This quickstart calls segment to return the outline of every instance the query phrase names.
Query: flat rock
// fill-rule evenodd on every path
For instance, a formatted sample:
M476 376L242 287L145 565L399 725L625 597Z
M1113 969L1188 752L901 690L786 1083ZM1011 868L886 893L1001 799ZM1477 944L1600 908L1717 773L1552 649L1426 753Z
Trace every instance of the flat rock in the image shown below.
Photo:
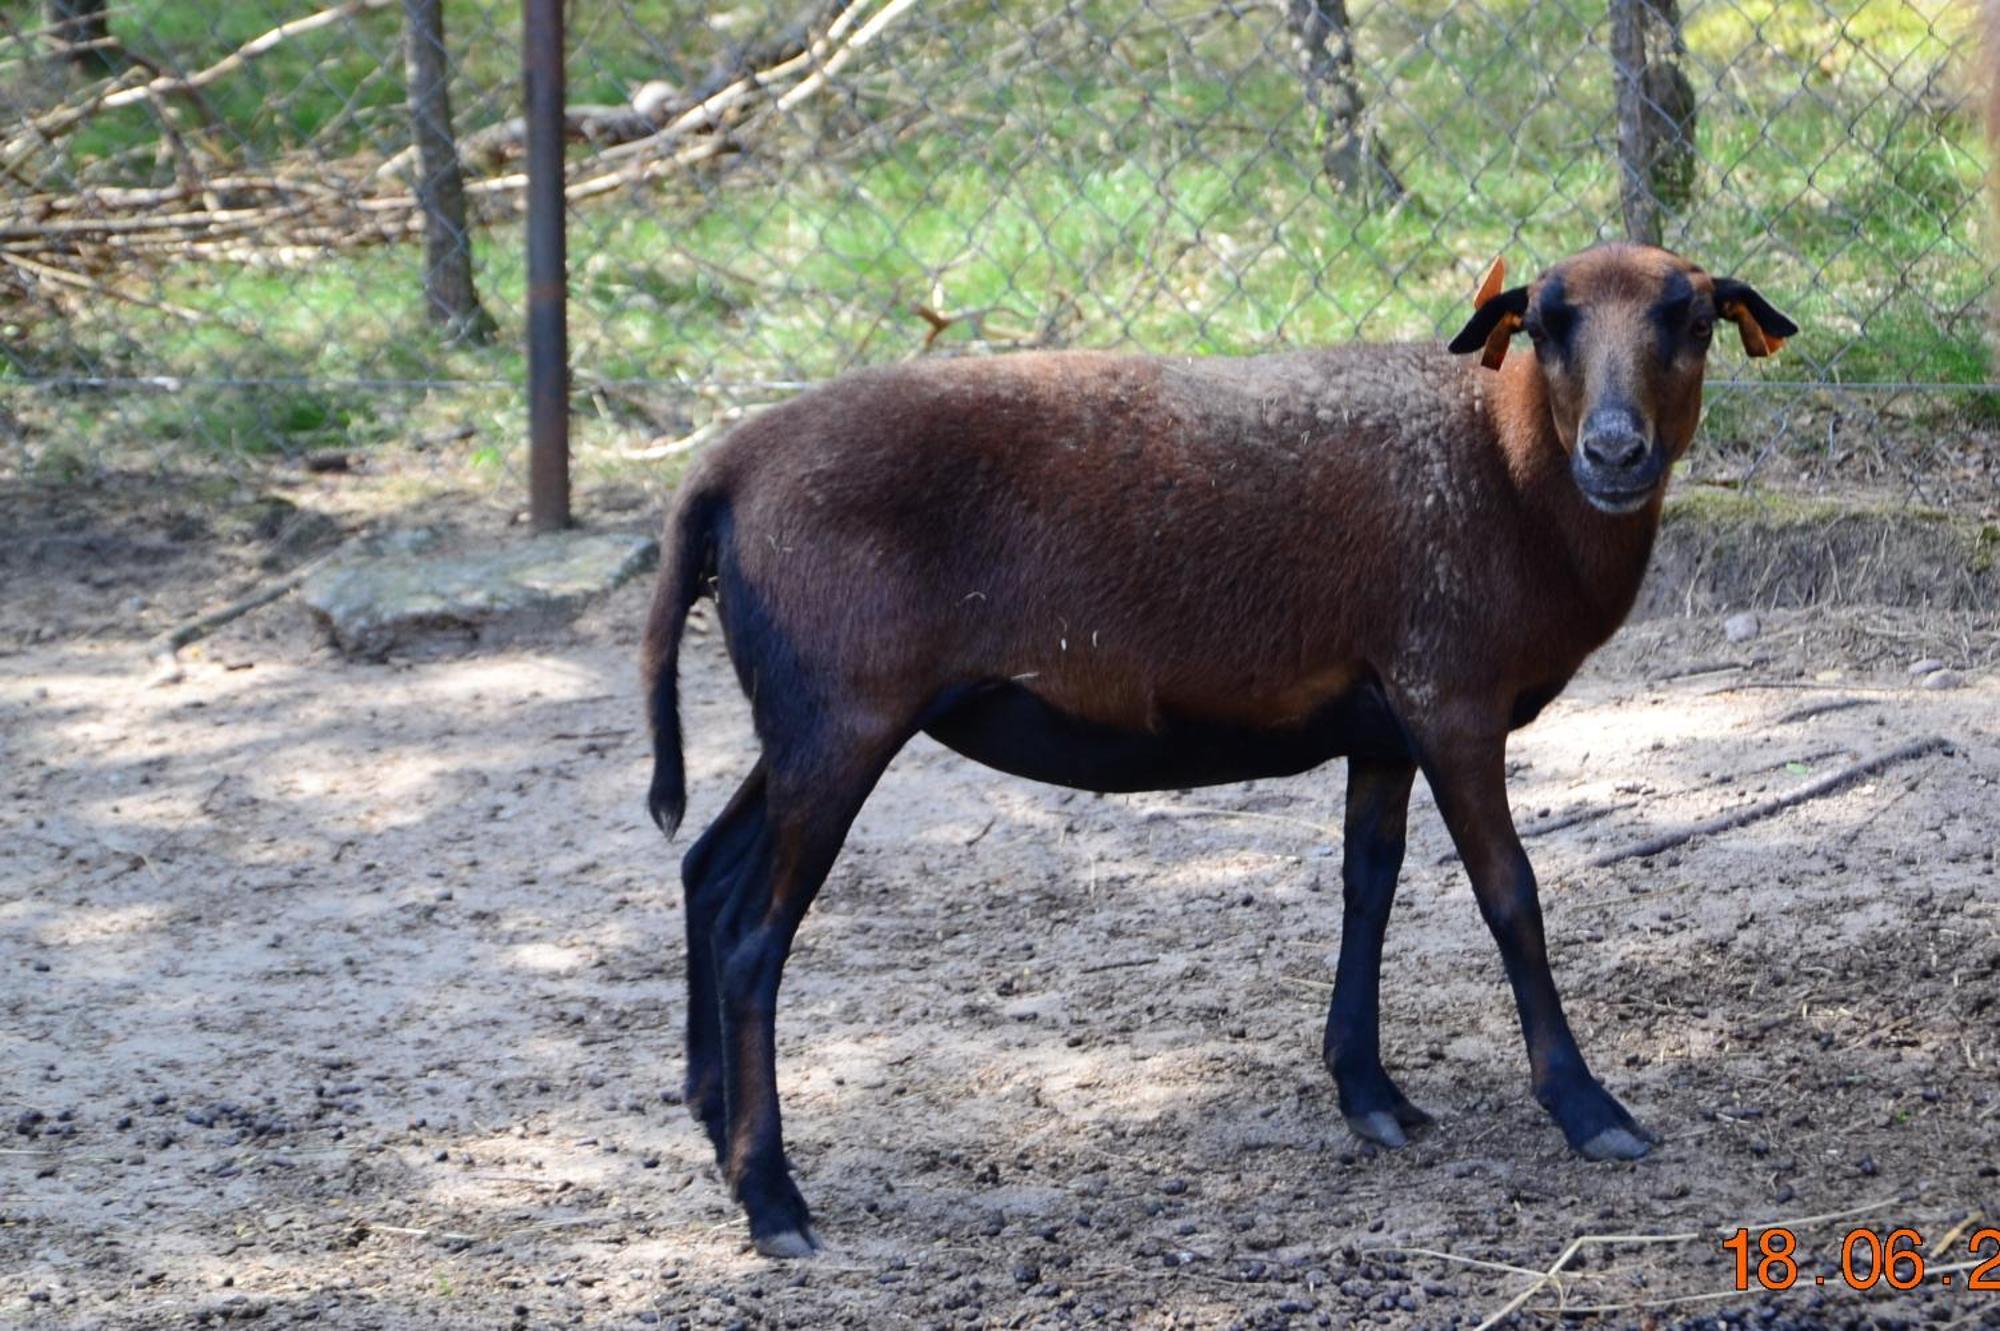
M396 651L416 653L498 642L543 631L570 621L588 604L650 565L657 556L657 541L632 534L569 532L517 539L500 545L442 551L428 539L393 539L373 541L315 573L301 586L301 599L324 624L336 645L349 655L378 659Z
M1726 640L1732 644L1745 642L1757 637L1761 630L1761 625L1757 616L1751 613L1745 612L1730 616L1724 621L1723 629Z

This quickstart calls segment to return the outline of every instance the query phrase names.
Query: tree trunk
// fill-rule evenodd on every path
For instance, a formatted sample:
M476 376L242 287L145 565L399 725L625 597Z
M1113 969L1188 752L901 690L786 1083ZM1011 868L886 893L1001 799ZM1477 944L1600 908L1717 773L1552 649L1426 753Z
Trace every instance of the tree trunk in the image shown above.
M79 68L98 73L110 69L117 63L110 40L105 0L45 0L44 12L52 41L57 45L59 56Z
M1627 238L1633 242L1657 245L1661 238L1658 201L1653 192L1647 167L1650 160L1650 119L1647 113L1644 85L1646 59L1645 0L1611 0L1611 52L1614 75L1621 208Z
M1695 152L1696 109L1692 86L1679 65L1684 52L1676 0L1611 0L1611 49L1616 93L1621 206L1628 239L1653 244L1661 243L1663 210L1683 207L1692 197L1697 163Z
M1318 114L1322 166L1338 190L1366 202L1399 199L1405 191L1367 127L1359 86L1355 79L1352 27L1345 0L1286 0L1286 23L1292 37L1307 100Z
M475 288L464 189L451 118L441 0L404 0L406 19L406 68L407 100L418 157L417 199L423 219L425 242L424 289L429 318L446 329L450 340L486 341L496 326L479 302Z
M1697 166L1695 139L1697 113L1693 87L1681 66L1685 51L1677 0L1649 0L1644 7L1647 20L1647 59L1643 81L1652 151L1647 173L1656 197L1669 209L1683 208L1692 198Z

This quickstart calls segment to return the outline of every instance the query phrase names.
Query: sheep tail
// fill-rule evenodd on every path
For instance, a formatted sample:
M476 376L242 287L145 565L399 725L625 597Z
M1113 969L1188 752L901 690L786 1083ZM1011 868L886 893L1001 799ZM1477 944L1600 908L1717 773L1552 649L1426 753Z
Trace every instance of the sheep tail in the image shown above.
M659 574L643 641L642 670L653 742L654 764L647 804L652 820L670 837L676 832L685 814L686 796L682 741L677 701L677 661L684 625L692 607L715 573L715 494L685 486L662 536Z

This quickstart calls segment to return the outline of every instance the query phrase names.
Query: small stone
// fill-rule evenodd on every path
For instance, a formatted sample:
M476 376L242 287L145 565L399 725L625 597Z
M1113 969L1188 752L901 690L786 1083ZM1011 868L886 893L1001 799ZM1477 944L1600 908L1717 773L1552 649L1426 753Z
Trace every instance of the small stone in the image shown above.
M1945 690L1956 689L1963 686L1963 676L1956 671L1947 668L1933 671L1923 676L1921 680L1921 687L1927 690Z
M630 96L630 105L635 112L649 120L662 121L677 108L684 105L679 89L672 83L663 79L653 79L641 84Z
M1726 640L1732 644L1746 642L1758 636L1761 630L1761 623L1755 614L1744 612L1729 617L1723 624L1723 630Z
M1941 658L1924 658L1912 662L1908 668L1908 674L1914 677L1925 676L1944 669L1946 664Z

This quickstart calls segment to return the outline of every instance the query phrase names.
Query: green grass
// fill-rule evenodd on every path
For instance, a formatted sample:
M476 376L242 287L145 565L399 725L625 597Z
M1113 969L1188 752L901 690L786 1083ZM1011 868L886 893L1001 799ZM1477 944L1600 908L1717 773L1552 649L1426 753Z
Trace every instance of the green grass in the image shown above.
M1072 10L1116 38L1107 46L1048 36L1039 63L982 64L1025 32L1024 6L964 0L911 15L856 73L853 98L809 103L798 127L750 139L747 152L645 193L584 207L571 226L573 358L581 391L597 380L671 381L611 396L579 391L579 436L588 446L688 428L728 402L776 395L758 384L820 379L856 363L917 355L927 329L909 307L988 311L945 332L936 350L1033 341L1220 354L1356 337L1428 337L1462 319L1476 276L1501 252L1517 274L1619 230L1603 5L1356 3L1365 90L1407 199L1368 210L1333 193L1317 168L1316 127L1267 13L1208 28L1191 42L1155 13L1103 1ZM1715 374L1846 383L1987 381L1984 153L1973 118L1947 96L1968 16L1946 0L1837 0L1823 5L1719 0L1687 6L1688 69L1701 97L1697 198L1669 223L1668 242L1711 266L1755 281L1806 329L1779 360L1750 367L1729 347ZM415 248L359 251L284 269L191 265L163 273L158 297L217 317L197 326L136 306L95 306L55 337L30 336L6 376L64 372L178 376L195 385L176 394L96 394L49 400L42 415L66 432L133 430L237 451L378 443L471 417L487 439L518 435L518 382L522 249L511 227L479 237L480 285L503 330L488 349L441 349L422 322ZM281 47L210 99L247 155L276 155L317 136L330 152L400 146L395 11ZM575 7L571 98L612 102L663 70L692 83L718 44L691 3L646 0L638 38L613 6ZM447 0L466 127L513 115L518 4ZM139 0L120 10L186 67L203 64L274 21L263 4L232 12ZM69 146L79 172L163 171L130 152L158 136L149 112L105 121ZM472 380L463 392L342 385L372 380ZM1711 425L1750 434L1764 416L1722 402ZM891 129L912 95L935 112L912 134ZM197 385L218 376L305 381L239 389Z

